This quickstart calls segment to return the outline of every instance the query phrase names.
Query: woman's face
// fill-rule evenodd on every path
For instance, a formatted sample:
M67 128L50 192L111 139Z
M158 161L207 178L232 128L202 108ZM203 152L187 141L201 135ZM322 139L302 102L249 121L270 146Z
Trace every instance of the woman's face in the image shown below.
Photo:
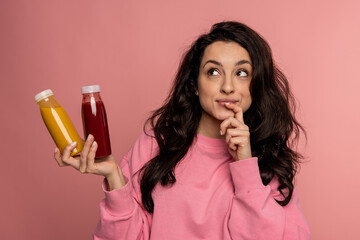
M252 65L250 57L247 51L241 46L234 42L228 42L218 41L207 46L200 64L197 94L199 97L200 103L204 111L203 114L206 114L211 117L221 121L234 115L233 111L228 109L223 105L227 102L232 102L241 107L244 112L248 110L252 102L249 88L252 77Z

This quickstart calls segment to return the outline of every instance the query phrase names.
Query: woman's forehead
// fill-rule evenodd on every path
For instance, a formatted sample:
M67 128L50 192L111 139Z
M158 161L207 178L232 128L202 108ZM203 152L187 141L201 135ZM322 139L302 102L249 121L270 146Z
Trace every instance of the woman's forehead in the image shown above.
M251 65L251 59L247 50L237 43L232 41L226 42L222 41L218 41L209 45L205 48L201 63L203 66L208 60L213 60L220 63L225 65L229 64L233 65L239 62L240 61L244 61L244 60L250 63Z

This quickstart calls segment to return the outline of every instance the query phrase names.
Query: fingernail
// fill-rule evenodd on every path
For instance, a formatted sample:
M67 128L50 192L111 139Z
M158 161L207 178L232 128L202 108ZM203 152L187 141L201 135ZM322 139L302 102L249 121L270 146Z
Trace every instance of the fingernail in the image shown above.
M221 129L220 131L220 135L223 135L223 133Z
M92 137L92 135L90 133L87 138L87 141L90 141Z
M54 152L56 153L57 152L57 148L56 146Z
M229 105L230 103L229 102L225 102L225 105Z
M69 145L74 146L78 143L75 141L73 142Z
M93 147L97 144L95 140L92 144L92 148Z

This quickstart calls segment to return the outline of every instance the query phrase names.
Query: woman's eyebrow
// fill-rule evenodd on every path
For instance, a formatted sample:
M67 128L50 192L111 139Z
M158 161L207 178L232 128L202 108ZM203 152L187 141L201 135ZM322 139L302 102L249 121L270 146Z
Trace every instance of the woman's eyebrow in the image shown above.
M208 60L208 62L207 60L203 66L203 69L207 63L212 63L219 66L223 67L223 65L219 62L215 60Z
M252 66L251 62L247 60L242 60L238 61L235 65L236 66L244 64L250 64L248 65Z
M207 63L212 63L219 66L223 67L223 65L219 62L215 60L211 60L211 59L207 61L206 61L204 65L203 64L203 69ZM238 61L235 65L236 66L244 64L250 64L248 65L252 66L251 62L247 60L242 60Z

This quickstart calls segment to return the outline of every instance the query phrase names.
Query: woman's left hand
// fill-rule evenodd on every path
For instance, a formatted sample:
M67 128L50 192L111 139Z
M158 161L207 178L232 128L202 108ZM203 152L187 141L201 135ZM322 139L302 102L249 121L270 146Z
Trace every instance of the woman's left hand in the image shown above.
M235 117L230 117L224 120L220 125L220 131L221 135L225 134L225 138L228 145L228 150L235 160L241 160L246 159L252 157L250 141L250 136L249 127L244 123L243 116L243 112L241 108L233 103L229 103L224 105L235 113Z

